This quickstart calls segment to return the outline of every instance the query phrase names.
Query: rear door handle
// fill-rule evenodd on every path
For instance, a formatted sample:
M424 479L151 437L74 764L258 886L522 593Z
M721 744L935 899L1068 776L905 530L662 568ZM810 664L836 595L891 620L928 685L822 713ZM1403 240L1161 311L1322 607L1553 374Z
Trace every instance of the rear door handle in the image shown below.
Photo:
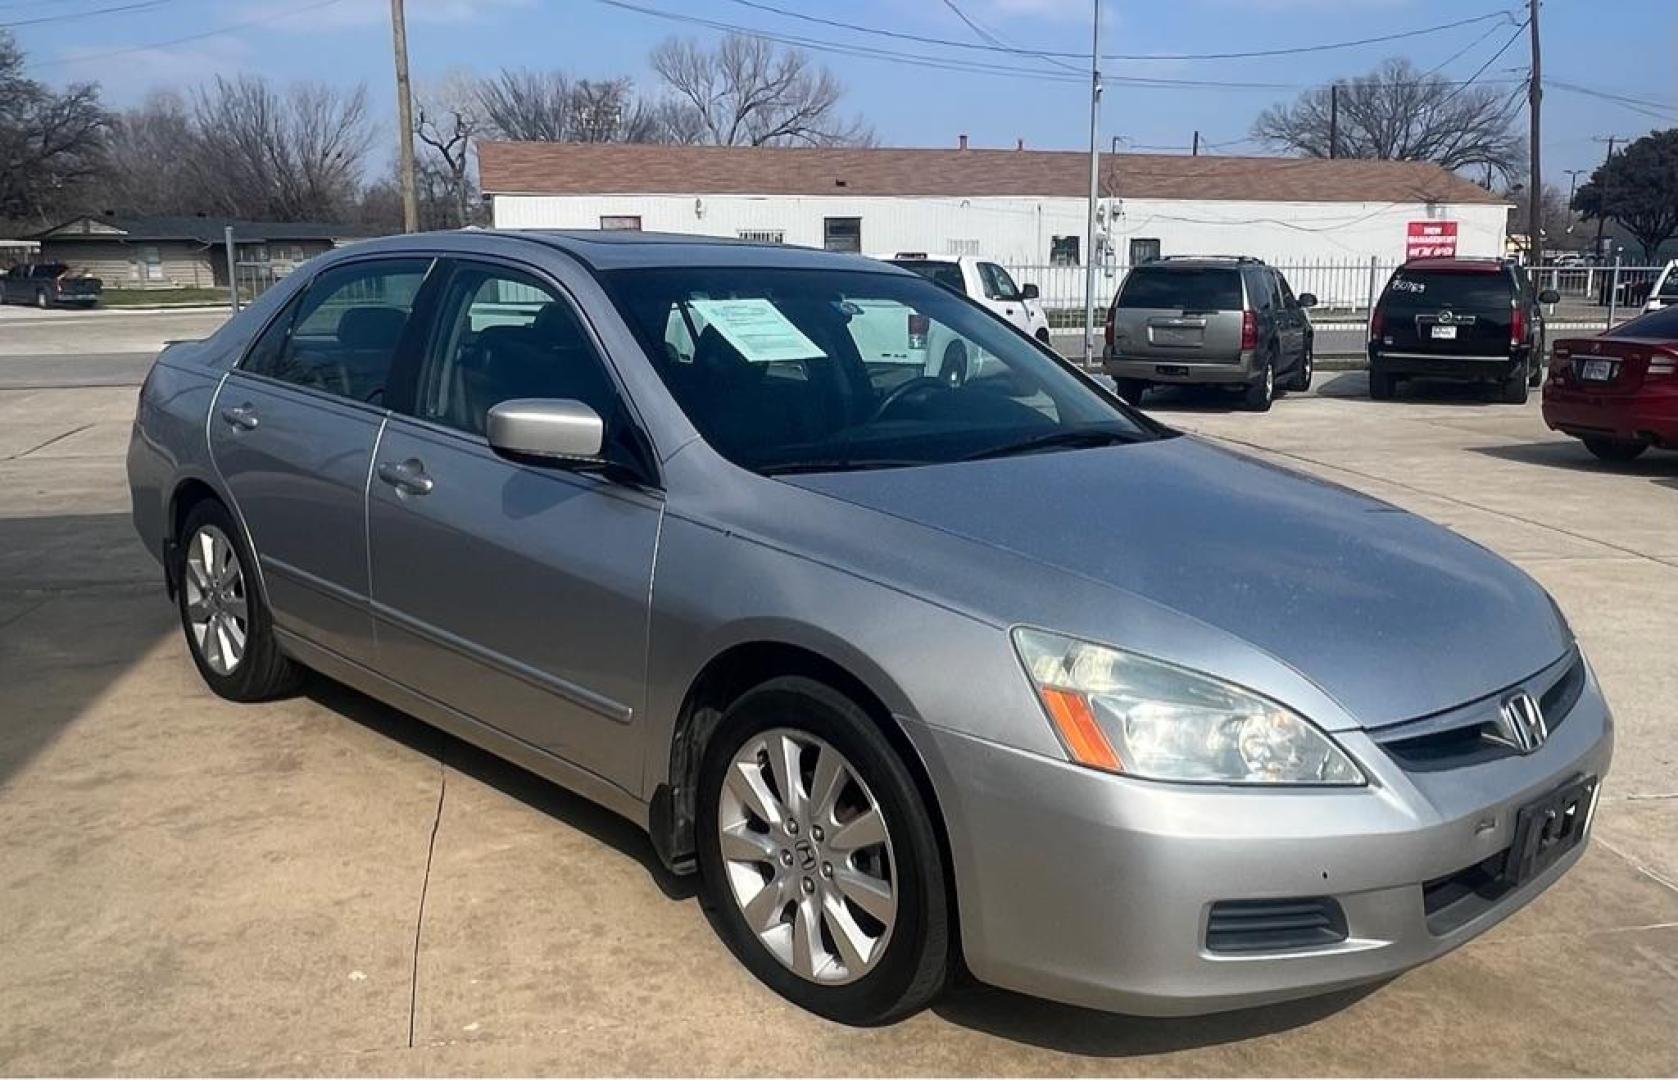
M223 409L221 415L224 421L234 428L247 431L256 429L259 425L259 419L253 406L248 402L238 406L233 406Z
M434 481L427 475L422 462L413 457L400 462L390 461L380 463L377 468L378 477L401 493L416 495L427 495L434 489Z

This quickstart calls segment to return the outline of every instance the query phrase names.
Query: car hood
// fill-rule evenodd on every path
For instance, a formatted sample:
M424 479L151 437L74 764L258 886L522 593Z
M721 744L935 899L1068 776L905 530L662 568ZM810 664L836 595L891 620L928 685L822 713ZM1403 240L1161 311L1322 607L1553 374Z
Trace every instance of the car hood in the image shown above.
M788 477L800 487L1101 582L1235 635L1308 677L1364 727L1393 723L1461 705L1526 678L1565 652L1569 636L1547 594L1523 572L1470 540L1379 500L1184 436L1128 446L1041 454L929 467Z

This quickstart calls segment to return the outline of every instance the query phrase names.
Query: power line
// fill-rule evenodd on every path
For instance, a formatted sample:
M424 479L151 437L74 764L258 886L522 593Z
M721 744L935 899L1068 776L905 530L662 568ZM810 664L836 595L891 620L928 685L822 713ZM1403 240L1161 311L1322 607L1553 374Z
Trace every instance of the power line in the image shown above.
M965 13L955 0L943 0L944 4L952 12L981 39L1004 51L1013 51L1003 40ZM1064 70L1075 72L1082 76L1081 70L1055 57L1040 53L1031 53ZM952 45L960 44L952 42Z
M1436 25L1365 38L1276 49L1221 53L1143 54L1103 53L1100 59L1132 61L1161 60L1184 61L1219 60L1270 57L1336 50L1411 38L1445 31L1490 20L1513 21L1506 8L1476 16ZM896 31L838 20L780 7L760 0L732 0L741 6L825 26L900 40L963 49L977 49L1044 58L1086 59L1087 53L1059 50L1037 50L1010 46L1000 41L985 45ZM958 10L957 14L972 28L975 24ZM976 33L988 36L975 28Z
M1637 113L1659 120L1670 122L1673 118L1672 114L1678 114L1678 106L1640 99L1552 79L1548 84L1562 90L1618 104Z
M53 15L40 16L0 23L0 29L9 29L74 20L82 20L108 14L118 14L155 8L173 0L139 0L134 2L93 10Z
M175 46L277 21L340 3L344 0L316 0L316 2L196 33L136 46L42 62L27 65L31 70L106 59Z

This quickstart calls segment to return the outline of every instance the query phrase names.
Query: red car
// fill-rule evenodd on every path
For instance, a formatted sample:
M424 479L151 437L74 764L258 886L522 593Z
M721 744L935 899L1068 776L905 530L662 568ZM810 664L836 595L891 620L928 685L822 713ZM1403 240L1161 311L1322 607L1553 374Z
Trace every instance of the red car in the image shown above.
M1637 317L1597 337L1560 339L1554 344L1550 375L1542 390L1542 412L1548 427L1583 440L1588 451L1607 461L1630 461L1652 446L1678 450L1678 305Z

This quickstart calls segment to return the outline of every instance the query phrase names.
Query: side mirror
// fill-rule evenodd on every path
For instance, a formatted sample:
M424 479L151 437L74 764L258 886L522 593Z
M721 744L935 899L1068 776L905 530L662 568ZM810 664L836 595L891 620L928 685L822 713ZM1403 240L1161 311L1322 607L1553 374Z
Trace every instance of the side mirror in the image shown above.
M1318 304L1318 299L1313 293L1307 292L1298 295L1297 300L1298 305L1303 308L1312 308Z
M1550 305L1559 303L1561 299L1559 292L1554 289L1544 289L1538 293L1538 301L1543 304Z
M1020 290L1020 296L1022 300L1031 300L1038 299L1040 295L1040 291L1037 285L1032 283L1025 283Z
M492 450L512 456L575 462L595 462L600 460L604 437L604 421L591 407L578 401L565 399L512 399L495 404L487 413L486 434Z

